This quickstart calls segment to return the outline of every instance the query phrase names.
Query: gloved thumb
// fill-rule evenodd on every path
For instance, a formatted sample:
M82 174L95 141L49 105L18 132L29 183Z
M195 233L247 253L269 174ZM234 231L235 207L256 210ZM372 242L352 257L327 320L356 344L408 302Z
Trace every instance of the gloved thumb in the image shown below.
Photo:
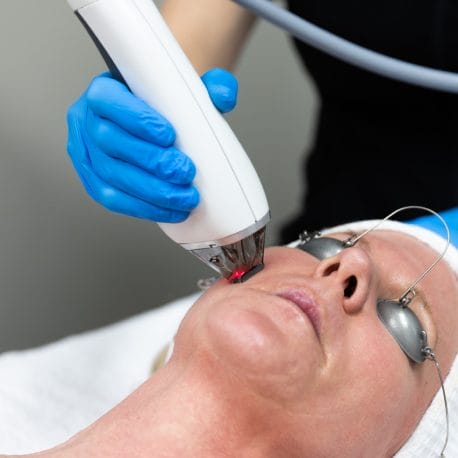
M238 83L234 75L226 70L219 68L214 68L203 74L201 78L206 87L212 101L216 108L222 113L226 113L232 111L235 107L237 103Z

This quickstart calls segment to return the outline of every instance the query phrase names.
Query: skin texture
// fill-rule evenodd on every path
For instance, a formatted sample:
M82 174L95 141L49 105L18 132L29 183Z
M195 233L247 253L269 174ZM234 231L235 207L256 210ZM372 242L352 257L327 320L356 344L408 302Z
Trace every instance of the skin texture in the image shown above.
M220 67L232 70L255 21L254 16L237 5L227 0L165 0L162 6L161 12L176 38L199 74L204 72L213 67Z
M397 451L411 434L439 387L433 363L411 364L377 317L375 308L376 298L397 298L437 256L430 248L407 235L389 231L377 231L335 257L320 261L295 248L273 248L266 250L265 269L244 284L231 285L222 280L205 293L193 306L181 324L176 337L174 354L169 362L128 398L94 424L60 447L35 456L107 457L136 456L175 457L188 456L211 457L390 457ZM457 278L442 261L417 287L418 295L411 305L427 332L444 374L448 373L458 347L456 303L458 298ZM355 278L356 286L351 292L347 288Z

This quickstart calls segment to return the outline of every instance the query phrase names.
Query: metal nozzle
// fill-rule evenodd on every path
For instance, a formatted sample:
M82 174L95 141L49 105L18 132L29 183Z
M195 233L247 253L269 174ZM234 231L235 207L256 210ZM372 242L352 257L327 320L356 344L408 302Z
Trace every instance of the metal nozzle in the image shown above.
M263 269L263 261L265 242L265 236L266 226L247 236L236 242L226 245L191 250L192 253L205 263L220 273L225 278L233 282L241 282Z

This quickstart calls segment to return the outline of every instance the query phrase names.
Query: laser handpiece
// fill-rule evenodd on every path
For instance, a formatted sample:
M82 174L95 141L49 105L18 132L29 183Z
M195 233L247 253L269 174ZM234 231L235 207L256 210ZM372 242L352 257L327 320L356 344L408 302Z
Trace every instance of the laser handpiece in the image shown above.
M159 224L162 230L173 240L231 281L238 281L248 272L254 273L262 266L264 253L265 229L270 217L268 203L258 176L246 153L229 126L213 105L202 82L178 44L151 0L67 0L91 36L115 77L124 80L134 94L155 108L171 122L177 134L176 146L192 159L197 169L195 184L201 196L200 204L185 222L174 224Z

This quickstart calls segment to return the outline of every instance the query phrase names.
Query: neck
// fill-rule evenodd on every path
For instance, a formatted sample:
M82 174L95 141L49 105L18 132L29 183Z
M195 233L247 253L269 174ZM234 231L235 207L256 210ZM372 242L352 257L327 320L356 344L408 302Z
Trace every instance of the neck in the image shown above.
M241 456L258 457L279 456L271 451L276 449L271 440L272 435L268 423L270 418L252 393L246 392L235 380L231 380L227 373L221 376L221 372L207 365L191 363L183 364L171 361L124 401L90 427L82 432L56 451L61 457L63 452L68 450L69 456L74 456L77 450L84 456L100 457L111 456L125 456L130 453L140 456L151 456L166 457L189 456L209 457L220 456Z

